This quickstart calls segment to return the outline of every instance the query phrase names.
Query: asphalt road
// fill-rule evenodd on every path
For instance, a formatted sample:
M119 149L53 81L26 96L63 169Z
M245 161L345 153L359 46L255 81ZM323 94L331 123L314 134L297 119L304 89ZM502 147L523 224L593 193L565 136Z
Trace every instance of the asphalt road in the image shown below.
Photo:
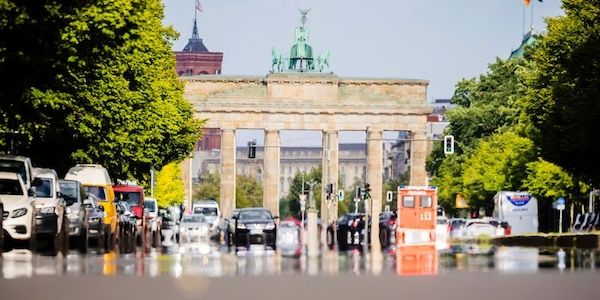
M593 273L580 272L563 274L552 272L532 275L524 274L499 274L459 273L450 275L414 277L400 277L388 275L378 276L367 275L359 276L344 275L334 276L251 276L214 278L198 277L183 277L179 278L159 277L155 278L119 276L110 277L92 276L62 277L38 276L8 280L0 280L0 292L3 299L83 299L87 300L104 299L284 299L288 300L301 299L345 299L484 299L488 300L497 299L600 299L600 276Z

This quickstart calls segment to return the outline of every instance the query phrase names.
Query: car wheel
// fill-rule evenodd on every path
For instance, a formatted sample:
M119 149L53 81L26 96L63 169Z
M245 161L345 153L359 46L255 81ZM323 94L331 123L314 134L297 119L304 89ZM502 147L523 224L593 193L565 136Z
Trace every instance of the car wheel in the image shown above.
M81 253L87 253L89 245L89 240L86 227L82 227L80 230L80 236L78 242L78 248Z

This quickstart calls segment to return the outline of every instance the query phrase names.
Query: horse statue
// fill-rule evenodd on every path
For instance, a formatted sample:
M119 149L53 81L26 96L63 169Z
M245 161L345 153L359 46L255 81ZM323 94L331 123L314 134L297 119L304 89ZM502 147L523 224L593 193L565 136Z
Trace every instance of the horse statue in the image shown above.
M281 54L278 54L275 47L273 47L272 50L272 72L278 71L276 72L282 72L283 70L284 64L284 60ZM275 65L278 68L276 69L275 70Z
M325 50L325 52L317 56L317 63L319 72L323 72L325 66L327 66L327 69L329 69L330 50Z

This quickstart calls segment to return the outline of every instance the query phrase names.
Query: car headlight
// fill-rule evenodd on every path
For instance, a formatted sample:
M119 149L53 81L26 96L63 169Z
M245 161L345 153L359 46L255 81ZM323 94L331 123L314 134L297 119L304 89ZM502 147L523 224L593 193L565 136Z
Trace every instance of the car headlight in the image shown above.
M246 229L246 225L242 223L238 223L237 226L238 229Z
M268 223L267 225L266 223L265 229L268 230L273 230L275 228L275 224L273 223Z
M20 208L13 211L11 217L13 218L17 218L26 215L28 211L27 208Z

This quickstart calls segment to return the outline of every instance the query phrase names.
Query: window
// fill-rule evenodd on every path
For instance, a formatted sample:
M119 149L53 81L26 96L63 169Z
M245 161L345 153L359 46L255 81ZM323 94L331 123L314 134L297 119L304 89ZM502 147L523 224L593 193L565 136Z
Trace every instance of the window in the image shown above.
M3 195L20 195L20 196L24 195L19 181L17 180L5 179L0 179L0 194Z
M74 182L60 182L60 186L61 192L63 197L67 203L67 207L72 205L78 201L78 195L77 184Z
M36 197L45 198L52 198L52 180L50 179L40 179L38 182L36 179L36 183L40 183L35 186L36 190Z
M421 196L420 199L420 207L423 208L428 208L432 206L432 198L429 196Z
M216 216L218 215L218 211L216 207L195 207L193 213L194 214L201 214L207 216Z
M130 205L135 205L133 206L140 205L140 203L141 193L137 192L115 192L115 198L119 201L124 201L128 203Z
M23 181L28 181L27 177L27 173L25 165L25 163L21 161L9 160L1 159L0 162L0 171L14 173L18 173Z
M93 195L96 196L99 200L100 201L106 201L106 195L105 191L103 187L93 186L87 186L86 189L88 193Z
M414 206L415 197L413 196L404 196L403 199L403 206L409 208L413 208Z

